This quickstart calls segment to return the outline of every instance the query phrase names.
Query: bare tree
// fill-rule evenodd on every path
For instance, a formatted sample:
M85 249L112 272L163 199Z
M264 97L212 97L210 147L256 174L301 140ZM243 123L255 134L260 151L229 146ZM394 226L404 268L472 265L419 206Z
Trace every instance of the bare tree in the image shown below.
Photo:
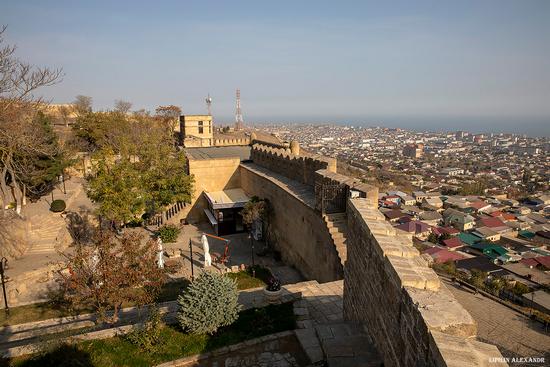
M0 28L0 199L3 212L8 204L10 193L16 203L17 213L20 213L25 197L24 175L29 167L28 162L31 157L37 155L50 156L56 152L49 151L50 146L44 142L43 138L33 122L38 108L42 103L41 99L33 94L38 88L52 85L60 81L63 72L59 69L39 68L24 62L15 57L16 47L11 45L2 46L4 33L7 27Z
M12 232L18 220L16 213L20 214L22 207L26 202L26 192L27 188L25 184L33 173L33 167L36 168L36 157L51 157L57 154L55 146L45 137L36 116L37 112L43 105L42 99L33 93L41 87L53 85L62 79L62 70L36 67L15 57L16 45L4 45L4 34L7 26L2 26L0 30L0 208L0 254L8 256L15 256L21 250ZM15 202L15 213L5 210Z
M127 101L121 100L115 100L115 111L120 112L125 114L129 112L130 111L132 107L132 103Z
M74 102L73 100L73 104L75 107L75 111L80 115L82 115L92 111L92 105L93 101L92 97L81 95L76 95Z

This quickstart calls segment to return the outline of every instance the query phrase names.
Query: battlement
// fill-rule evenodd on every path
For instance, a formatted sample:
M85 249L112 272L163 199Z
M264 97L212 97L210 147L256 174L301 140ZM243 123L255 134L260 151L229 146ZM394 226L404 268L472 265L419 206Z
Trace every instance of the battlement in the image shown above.
M249 137L241 137L239 138L214 138L213 141L213 145L216 146L243 146L250 145L251 141Z
M331 158L307 153L298 155L292 154L290 148L280 148L263 144L253 144L251 151L251 158L254 163L286 177L313 187L315 183L316 176L315 172L319 170L326 170L332 172L336 172L336 160Z
M391 226L371 200L362 198L349 199L347 204L348 230L347 261L344 268L345 275L344 290L344 318L363 324L371 335L379 352L383 355L385 366L430 366L489 365L491 357L503 357L495 346L475 341L477 326L473 319L454 297L412 244L412 238Z

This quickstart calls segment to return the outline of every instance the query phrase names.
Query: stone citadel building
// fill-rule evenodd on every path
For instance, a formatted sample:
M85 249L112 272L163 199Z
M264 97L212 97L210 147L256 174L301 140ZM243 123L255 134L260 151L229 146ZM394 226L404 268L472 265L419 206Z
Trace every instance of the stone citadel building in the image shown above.
M195 177L195 191L191 205L186 208L187 221L194 222L208 220L214 225L220 225L220 219L211 214L212 198L225 192L225 205L239 204L230 200L236 189L249 197L256 196L269 200L273 207L270 229L274 248L281 253L283 260L299 269L305 277L321 283L344 279L344 316L346 320L360 325L369 336L387 366L442 366L507 365L496 347L476 340L476 323L470 315L458 302L413 246L411 236L397 232L377 209L378 189L350 177L338 174L336 160L302 151L297 143L286 144L263 140L253 133L247 144L228 146L214 143L209 147L186 148L189 173Z

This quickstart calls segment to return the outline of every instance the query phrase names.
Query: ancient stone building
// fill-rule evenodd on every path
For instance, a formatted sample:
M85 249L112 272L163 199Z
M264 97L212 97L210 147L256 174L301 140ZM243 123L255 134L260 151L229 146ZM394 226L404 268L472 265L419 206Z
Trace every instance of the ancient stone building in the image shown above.
M371 338L387 366L434 366L507 365L498 361L502 356L495 346L475 341L477 324L440 281L435 273L419 255L409 235L398 234L377 209L378 189L350 177L338 174L336 160L303 152L296 142L283 145L252 140L251 145L246 147L217 147L188 149L189 172L195 176L196 188L188 218L198 220L204 210L204 192L241 188L247 195L268 199L274 208L270 225L272 244L281 254L285 262L296 267L305 277L322 283L344 278L344 318L363 328Z

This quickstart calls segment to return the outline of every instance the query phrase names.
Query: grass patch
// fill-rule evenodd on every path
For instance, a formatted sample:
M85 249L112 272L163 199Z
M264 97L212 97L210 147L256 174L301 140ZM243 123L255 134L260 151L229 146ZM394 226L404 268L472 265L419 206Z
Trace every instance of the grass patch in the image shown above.
M58 305L52 302L47 302L45 303L40 303L15 307L10 307L10 313L9 318L4 311L0 311L0 325L5 326L13 325L30 322L75 315L92 312L92 309L83 307L75 310L70 310L64 306Z
M161 339L155 352L149 354L123 338L117 337L101 340L87 341L72 345L62 345L48 352L39 354L29 358L17 358L8 362L7 366L20 367L78 366L89 367L102 366L109 367L120 366L145 367L188 356L205 352L265 335L296 328L292 302L279 305L271 305L264 308L247 310L240 313L237 321L230 326L220 329L215 335L196 335L184 333L178 326L163 326L161 333Z
M258 266L254 266L255 273L253 278L253 268L251 267L247 268L245 271L241 271L236 273L229 273L226 275L237 281L237 286L239 290L250 289L252 288L263 287L267 284L268 279L272 276L270 271L266 268Z

